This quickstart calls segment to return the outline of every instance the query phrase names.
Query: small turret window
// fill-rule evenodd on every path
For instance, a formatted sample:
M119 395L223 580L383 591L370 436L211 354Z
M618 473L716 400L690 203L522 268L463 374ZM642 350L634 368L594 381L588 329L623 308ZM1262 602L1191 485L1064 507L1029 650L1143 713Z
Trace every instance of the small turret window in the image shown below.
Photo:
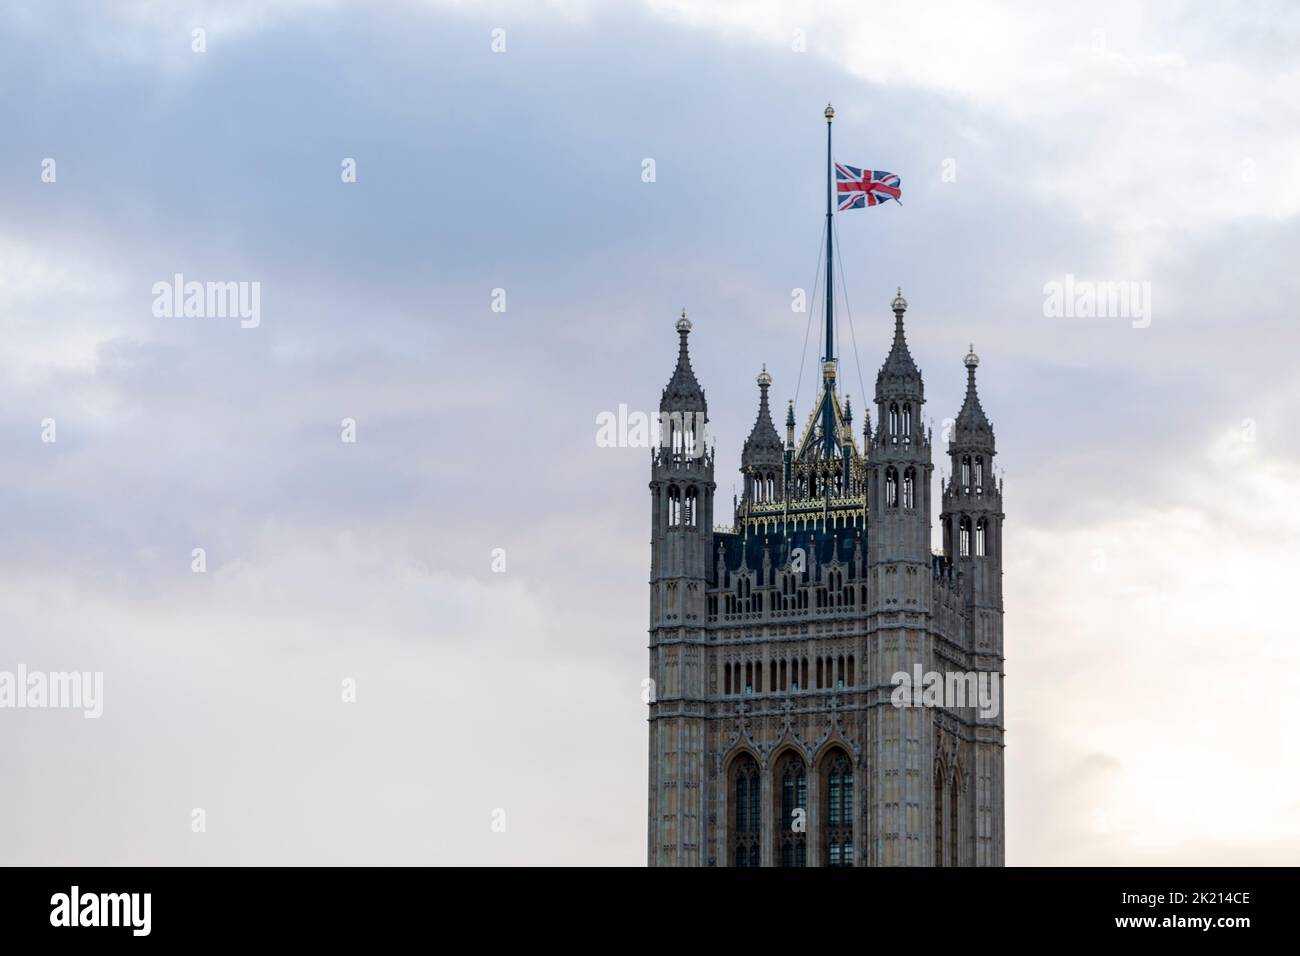
M964 493L968 493L971 482L971 460L970 456L963 456L961 463L961 485Z
M904 403L902 410L902 416L901 429L905 443L910 443L912 418L912 408L910 403Z
M892 466L886 469L885 482L885 503L887 507L898 507L898 478L896 470Z
M889 410L889 434L894 437L894 442L897 443L897 436L900 430L900 418L899 409L897 403L891 403Z
M691 487L686 491L685 506L685 524L689 527L697 527L697 517L698 493L696 487Z
M974 475L975 494L982 494L983 476L983 460L982 456L976 456L975 460Z
M976 524L975 545L975 555L981 557L985 556L986 552L986 536L987 520L981 517Z
M969 557L971 552L971 522L969 517L963 517L960 522L959 531L959 557Z
M915 508L915 469L909 466L904 473L903 486L903 507L907 509L911 509Z
M674 485L669 487L668 492L668 523L670 527L676 527L681 525L681 497L680 490Z

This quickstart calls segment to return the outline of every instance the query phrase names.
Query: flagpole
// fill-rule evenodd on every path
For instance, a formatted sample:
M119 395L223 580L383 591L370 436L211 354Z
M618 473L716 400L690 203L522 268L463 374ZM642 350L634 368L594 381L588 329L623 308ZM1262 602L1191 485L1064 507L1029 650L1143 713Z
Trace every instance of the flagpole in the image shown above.
M829 102L824 112L827 125L827 147L826 272L825 300L826 304L826 350L823 362L830 363L834 358L833 325L833 225L832 220L833 198L833 167L831 129L835 112ZM831 401L829 381L825 381L827 393L823 410L823 457L830 459L834 437L834 419Z

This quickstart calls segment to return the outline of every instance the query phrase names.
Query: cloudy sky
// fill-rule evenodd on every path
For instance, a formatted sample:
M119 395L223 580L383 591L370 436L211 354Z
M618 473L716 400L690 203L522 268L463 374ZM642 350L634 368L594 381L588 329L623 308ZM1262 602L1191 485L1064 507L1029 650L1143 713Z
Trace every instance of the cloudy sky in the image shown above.
M1300 284L1300 13L1281 2L1210 11L1176 3L1100 3L1069 13L1030 4L595 3L248 3L8 4L0 17L0 449L0 669L103 671L104 716L57 710L0 710L0 863L644 863L647 453L595 445L601 411L654 408L675 359L677 311L690 311L694 366L708 393L724 513L764 361L780 404L795 396L806 317L791 310L791 290L812 286L822 225L825 102L836 104L836 158L901 174L906 204L846 215L838 225L857 350L841 353L844 384L857 403L889 345L893 288L900 285L936 431L960 406L967 344L974 343L1005 480L1008 864L1295 863L1300 857L1300 647L1292 604L1300 539L1296 301ZM153 286L179 273L192 280L260 282L260 320L155 316ZM1046 316L1044 286L1070 275L1083 282L1138 282L1151 292L1150 320Z

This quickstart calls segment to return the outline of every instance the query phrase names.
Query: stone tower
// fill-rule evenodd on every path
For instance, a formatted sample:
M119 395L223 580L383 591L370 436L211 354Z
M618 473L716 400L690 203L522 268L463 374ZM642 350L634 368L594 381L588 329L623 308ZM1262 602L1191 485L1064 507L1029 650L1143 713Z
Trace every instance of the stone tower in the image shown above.
M840 399L833 351L823 358L821 389L798 440L793 402L786 410L784 443L772 419L767 368L758 375L758 415L741 451L742 489L727 529L714 530L714 456L703 440L708 408L687 353L691 322L680 318L677 365L661 400L661 439L651 463L651 548L648 861L652 865L785 866L1000 865L1004 862L1002 701L987 715L963 689L1002 673L1001 486L992 480L993 437L974 388L975 355L967 355L968 391L952 437L953 480L943 485L943 550L931 549L931 434L923 425L924 383L904 337L905 298L893 299L894 339L876 380L876 434L866 415L859 447L848 398ZM916 675L916 694L899 699L899 674ZM921 694L922 674L940 677L934 697Z
M705 599L713 534L714 468L712 451L706 445L707 402L690 364L688 342L691 326L684 310L676 325L679 338L677 365L660 401L660 440L652 451L651 480L651 591L650 622L651 694L656 717L650 729L651 803L648 844L657 850L650 862L665 865L701 865L705 826L704 748L706 685Z
M904 321L907 303L899 290L891 304L895 319L892 347L876 378L875 397L879 427L869 452L867 497L868 530L867 599L864 628L873 666L866 676L870 685L888 687L894 673L931 670L932 572L930 502L931 456L930 435L923 427L924 383L905 340ZM871 756L879 772L871 791L874 815L879 822L879 864L918 866L924 862L925 807L933 755L926 723L932 716L919 709L886 707L877 711L878 731Z
M945 553L952 556L962 587L963 604L966 609L964 644L970 648L972 669L1000 673L1003 656L1002 547L1002 482L993 478L992 464L995 453L994 431L980 404L976 383L976 369L980 361L971 347L964 361L968 373L964 403L954 423L950 443L951 479L943 485L943 536ZM991 718L974 713L973 784L966 795L968 812L975 823L973 849L976 865L999 865L1004 858L1003 813L1003 717L1001 711Z

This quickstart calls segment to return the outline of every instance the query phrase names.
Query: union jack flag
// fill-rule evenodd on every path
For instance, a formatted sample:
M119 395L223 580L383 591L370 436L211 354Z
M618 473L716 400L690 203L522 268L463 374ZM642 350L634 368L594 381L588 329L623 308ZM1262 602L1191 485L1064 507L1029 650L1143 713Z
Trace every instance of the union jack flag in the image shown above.
M835 175L840 211L878 205L890 199L898 201L901 194L901 181L899 176L885 171L863 169L835 162Z

